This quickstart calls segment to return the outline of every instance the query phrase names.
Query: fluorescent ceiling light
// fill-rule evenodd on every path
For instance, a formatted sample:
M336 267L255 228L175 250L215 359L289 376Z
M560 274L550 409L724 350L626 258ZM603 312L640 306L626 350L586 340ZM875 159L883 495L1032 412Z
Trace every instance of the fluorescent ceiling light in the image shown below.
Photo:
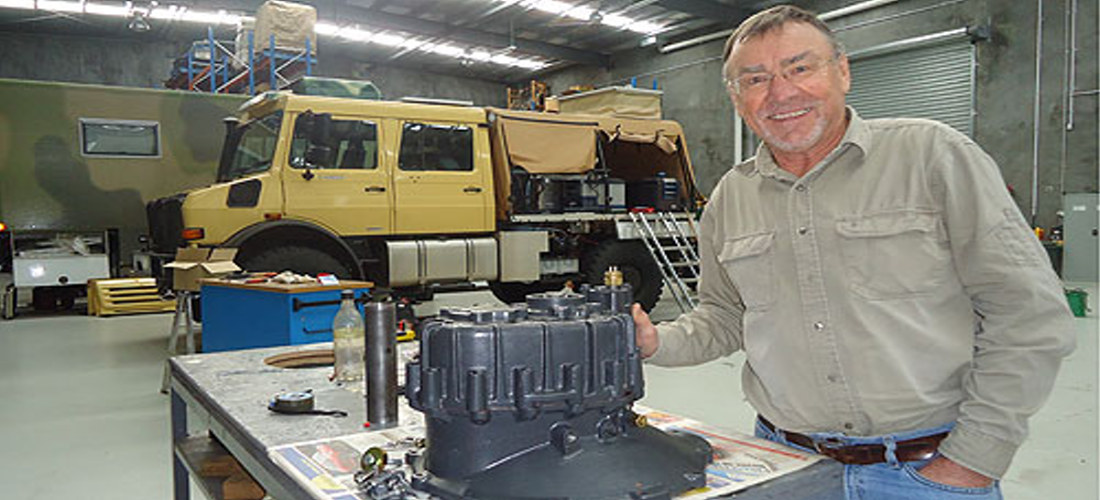
M586 7L577 7L569 10L564 13L565 16L575 19L585 21L590 20L597 11L594 9Z
M152 19L168 21L179 20L187 9L188 8L176 5L170 5L163 8L153 8L149 13L148 17Z
M7 8L89 14L102 16L126 18L138 14L147 19L162 21L176 21L207 25L222 25L239 26L243 22L255 21L252 17L226 11L197 11L181 5L148 3L137 6L131 1L112 3L62 0L0 0L0 8ZM548 61L537 58L522 58L495 52L489 48L464 46L450 41L429 42L393 33L379 32L362 29L358 26L344 26L319 20L314 27L315 34L361 43L371 43L389 47L420 51L458 59L465 62L488 63L534 70L540 69L548 65ZM509 4L521 3L528 7L560 14L579 19L590 19L595 10L554 0L503 0Z
M601 22L602 24L617 28L623 28L633 23L634 21L628 17L617 14L609 14L604 16Z
M34 9L34 0L0 0L0 7L8 8L25 9Z
M336 25L325 22L319 21L315 23L314 30L316 34L320 35L331 36L336 35L343 29ZM351 29L349 28L342 28L345 29Z
M520 4L526 7L541 11L560 15L573 8L575 6L568 3L555 0L527 0Z
M386 33L379 33L370 38L372 42L382 45L394 47L400 47L407 39L403 37Z
M655 23L649 22L636 22L626 26L626 29L639 33L646 34L653 33L658 31L662 29L662 26Z
M504 7L516 4L529 9L567 17L578 20L594 20L597 11L592 8L556 0L498 0ZM643 34L650 34L661 30L664 26L651 22L645 22L622 15L611 13L599 13L598 21L602 24L613 28L624 29Z
M38 7L41 9L56 12L79 13L83 13L83 6L80 2L64 1L42 0L38 0Z

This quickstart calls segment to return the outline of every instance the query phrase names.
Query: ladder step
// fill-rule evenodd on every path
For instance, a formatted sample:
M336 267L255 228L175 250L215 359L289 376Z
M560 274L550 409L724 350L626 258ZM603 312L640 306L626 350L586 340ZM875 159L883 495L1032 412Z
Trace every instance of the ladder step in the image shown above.
M684 312L695 305L697 295L693 290L697 281L699 261L697 253L698 238L690 219L684 220L672 213L659 212L647 215L631 213L630 218L654 260L658 263L664 284L668 287ZM684 277L693 275L697 277ZM688 227L684 227L685 221Z

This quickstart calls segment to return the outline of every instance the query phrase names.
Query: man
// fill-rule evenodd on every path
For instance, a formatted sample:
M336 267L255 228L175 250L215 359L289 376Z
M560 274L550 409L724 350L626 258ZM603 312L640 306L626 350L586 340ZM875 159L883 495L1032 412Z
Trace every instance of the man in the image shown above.
M1062 358L1074 347L1072 320L1061 287L1042 249L1009 196L995 164L973 141L940 123L910 119L864 120L844 102L850 83L848 60L827 26L808 11L780 5L748 18L730 37L725 50L724 78L736 111L764 141L755 158L734 167L717 185L700 223L701 276L697 309L657 328L639 307L634 308L638 346L651 363L668 366L697 364L743 349L748 357L743 372L744 395L759 413L757 435L830 456L846 463L845 486L848 498L944 498L963 493L969 498L1000 498L998 482L1027 433L1027 419L1046 400Z

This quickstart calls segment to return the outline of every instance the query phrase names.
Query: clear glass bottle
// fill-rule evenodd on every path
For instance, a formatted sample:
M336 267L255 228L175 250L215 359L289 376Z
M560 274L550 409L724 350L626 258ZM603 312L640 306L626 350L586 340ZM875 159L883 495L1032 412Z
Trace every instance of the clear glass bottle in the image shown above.
M355 304L353 290L342 290L341 295L341 305L333 321L333 333L335 360L334 367L334 379L338 382L351 382L363 380L364 376L365 338L365 323L363 318Z

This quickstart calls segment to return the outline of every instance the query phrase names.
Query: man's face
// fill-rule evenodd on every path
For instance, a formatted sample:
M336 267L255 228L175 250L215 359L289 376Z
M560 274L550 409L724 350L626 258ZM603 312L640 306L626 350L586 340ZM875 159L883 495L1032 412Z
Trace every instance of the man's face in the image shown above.
M851 86L846 56L837 59L827 37L813 26L802 23L789 23L779 28L735 45L724 67L727 82L737 81L739 85L730 87L730 97L739 114L770 148L789 153L807 153L823 146L823 139L841 136L846 125L845 96Z

